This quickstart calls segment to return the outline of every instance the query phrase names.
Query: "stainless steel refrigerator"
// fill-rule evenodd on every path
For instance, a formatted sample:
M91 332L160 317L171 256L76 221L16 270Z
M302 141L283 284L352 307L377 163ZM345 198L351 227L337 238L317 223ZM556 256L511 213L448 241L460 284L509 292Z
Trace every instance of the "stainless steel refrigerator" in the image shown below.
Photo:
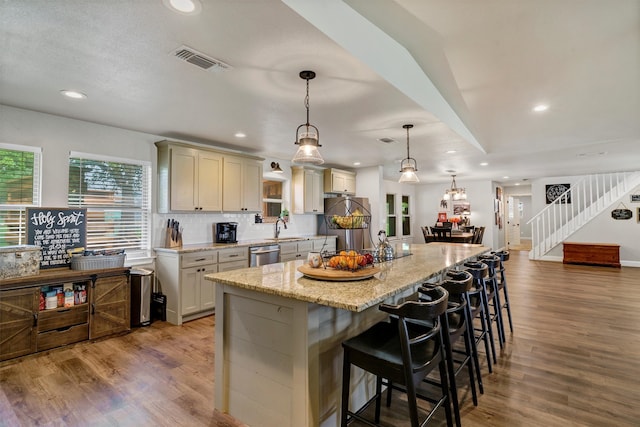
M318 235L333 235L337 236L336 250L349 250L370 249L373 247L371 233L371 212L368 198L344 196L345 197L333 197L324 199L324 216L318 216ZM353 217L352 228L347 223L347 228L343 228L339 225L332 221L335 215L340 218L349 217ZM362 214L361 219L357 214Z

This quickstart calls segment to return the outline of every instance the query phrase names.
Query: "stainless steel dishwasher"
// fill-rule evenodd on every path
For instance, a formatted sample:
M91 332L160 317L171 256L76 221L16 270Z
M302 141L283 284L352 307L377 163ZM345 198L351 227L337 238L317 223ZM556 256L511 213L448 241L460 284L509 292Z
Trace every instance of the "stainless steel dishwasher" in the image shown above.
M280 262L280 249L279 245L275 244L269 244L271 245L258 246L250 247L250 267L255 267Z

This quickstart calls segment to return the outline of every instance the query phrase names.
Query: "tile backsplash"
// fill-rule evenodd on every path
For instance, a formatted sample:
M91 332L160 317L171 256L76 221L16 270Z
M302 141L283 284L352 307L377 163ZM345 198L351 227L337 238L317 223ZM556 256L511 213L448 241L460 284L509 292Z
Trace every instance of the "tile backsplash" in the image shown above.
M168 219L178 220L183 230L182 240L184 245L192 244L209 243L213 242L213 224L219 222L238 222L238 240L247 240L267 238L273 237L274 229L274 223L255 223L255 215L243 213L206 214L200 213L172 213L168 214L153 214L153 230L152 243L153 247L163 247L165 243L165 229ZM318 215L292 215L287 225L287 230L282 229L280 237L293 236L311 236L317 234Z

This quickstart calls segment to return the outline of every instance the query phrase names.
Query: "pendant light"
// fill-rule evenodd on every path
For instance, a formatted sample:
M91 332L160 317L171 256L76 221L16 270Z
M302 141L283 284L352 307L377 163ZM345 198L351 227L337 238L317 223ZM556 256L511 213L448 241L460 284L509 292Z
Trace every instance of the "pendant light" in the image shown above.
M296 137L295 144L299 146L297 151L292 160L292 163L305 163L318 165L324 163L324 161L318 149L321 145L319 143L319 132L317 128L309 123L309 80L315 78L315 72L311 71L303 71L299 74L302 79L306 80L306 95L305 99L306 117L306 123L299 126L296 131Z
M402 174L399 180L400 183L418 183L419 180L416 174L417 170L417 163L414 158L410 157L409 150L409 130L414 126L411 124L406 124L402 126L407 132L407 158L403 159L401 163L401 169L400 171Z
M452 175L452 181L451 188L446 190L442 200L466 200L467 198L466 192L465 188L457 187L455 179L456 175Z

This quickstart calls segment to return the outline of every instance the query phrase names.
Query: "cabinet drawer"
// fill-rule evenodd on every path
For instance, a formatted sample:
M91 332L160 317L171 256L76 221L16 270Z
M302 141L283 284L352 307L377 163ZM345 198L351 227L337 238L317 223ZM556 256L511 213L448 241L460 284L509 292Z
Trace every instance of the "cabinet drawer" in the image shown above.
M222 272L227 271L244 268L248 267L248 264L246 259L244 260L240 260L222 263L218 263L218 272Z
M297 243L297 251L301 253L307 253L313 250L313 242L311 241L301 241Z
M283 262L294 261L298 259L297 256L297 255L294 251L294 253L281 254L281 262Z
M68 308L61 308L39 312L38 319L38 331L43 332L76 325L87 323L88 319L88 303Z
M298 252L297 251L298 245L299 244L295 242L292 242L288 243L281 243L279 244L280 248L280 251L281 255L289 254Z
M185 254L181 255L181 267L183 268L201 265L214 264L218 262L218 253L215 251L206 251L204 252L197 252Z
M223 262L243 260L248 260L248 248L244 247L239 247L239 248L220 250L218 254L218 262L223 263Z
M88 323L77 325L62 329L39 333L37 337L37 351L41 351L89 339L88 338L89 334Z

